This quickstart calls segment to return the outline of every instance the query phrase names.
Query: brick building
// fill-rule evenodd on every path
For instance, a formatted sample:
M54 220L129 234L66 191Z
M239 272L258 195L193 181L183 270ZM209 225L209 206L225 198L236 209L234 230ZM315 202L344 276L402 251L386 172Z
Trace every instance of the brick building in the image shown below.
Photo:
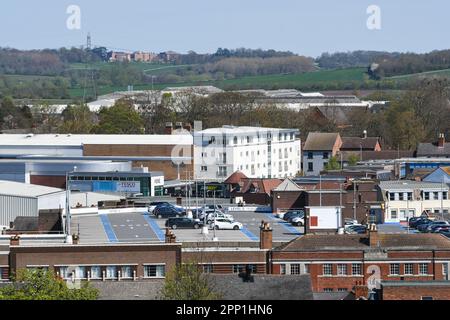
M310 274L314 292L327 292L352 291L356 285L367 285L370 279L378 279L382 281L442 281L448 279L448 267L450 259L450 240L442 235L438 234L379 234L375 231L367 235L306 235L271 251L270 256L272 274Z

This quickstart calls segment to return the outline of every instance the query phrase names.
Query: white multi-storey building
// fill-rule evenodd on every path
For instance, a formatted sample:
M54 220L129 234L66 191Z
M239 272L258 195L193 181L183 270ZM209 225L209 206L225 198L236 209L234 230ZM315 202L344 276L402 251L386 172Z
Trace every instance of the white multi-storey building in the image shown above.
M282 178L295 176L301 169L301 143L299 137L299 129L286 129L251 127L243 127L225 126L221 128L213 128L200 131L194 133L194 167L196 179L215 180L219 181L224 180L234 172L239 170L250 178Z
M385 204L385 222L397 222L406 221L410 218L419 216L425 211L432 213L436 215L442 214L447 217L450 209L449 189L448 185L440 183L427 182L409 181L401 180L399 181L380 181L380 187Z

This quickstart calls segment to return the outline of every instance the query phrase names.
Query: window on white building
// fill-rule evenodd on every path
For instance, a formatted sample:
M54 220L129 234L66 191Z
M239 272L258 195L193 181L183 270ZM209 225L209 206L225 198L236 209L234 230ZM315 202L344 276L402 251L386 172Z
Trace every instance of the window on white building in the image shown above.
M395 201L395 193L391 193L393 192L389 193L389 200L391 201Z
M424 200L430 200L430 192L424 192Z

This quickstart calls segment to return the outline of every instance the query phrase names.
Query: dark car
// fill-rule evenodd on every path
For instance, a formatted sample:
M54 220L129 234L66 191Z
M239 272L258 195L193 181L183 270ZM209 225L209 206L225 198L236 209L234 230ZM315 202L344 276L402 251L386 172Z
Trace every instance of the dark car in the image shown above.
M203 225L200 221L184 217L180 217L176 218L170 218L165 222L165 226L174 229L197 229L199 228Z
M430 232L433 233L439 233L446 232L450 231L450 225L433 225L435 226L431 226L431 228Z
M448 222L446 221L438 221L430 223L426 229L426 232L432 232L430 233L436 232L443 228L449 228L450 226Z
M185 213L185 212L173 206L168 206L162 205L164 206L157 206L153 211L153 213L158 219L172 217L179 217L186 214Z
M432 222L434 222L433 221L427 218L425 218L421 217L421 218L411 223L410 222L410 227L418 229L419 226L422 225L428 224Z
M363 225L350 225L352 226L348 226L345 231L348 234L365 234L367 231L367 227Z
M411 217L413 218L409 218L408 223L410 228L415 228L416 224L422 219L424 218L418 217Z
M295 218L300 217L300 218L304 217L304 214L302 212L298 212L298 213L293 214L289 216L289 217L286 221L290 223L292 223L292 220Z
M449 224L447 221L432 221L428 223L424 223L417 226L417 230L421 232L431 232L431 228L435 226L445 226Z
M304 211L302 210L298 210L294 211L290 211L284 214L283 219L283 220L288 221L289 221L289 218L294 215L301 216L299 215L304 215Z

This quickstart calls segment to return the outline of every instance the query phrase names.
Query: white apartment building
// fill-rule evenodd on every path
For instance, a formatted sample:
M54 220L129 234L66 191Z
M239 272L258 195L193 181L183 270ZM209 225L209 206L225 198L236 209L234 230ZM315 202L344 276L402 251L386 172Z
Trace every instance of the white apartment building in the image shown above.
M221 128L213 128L200 131L194 133L194 167L196 179L222 181L238 170L250 178L283 178L295 176L301 169L301 146L298 129L286 129L251 127L243 127L225 126Z
M439 183L428 182L408 181L399 180L401 181L380 181L380 187L385 204L385 222L397 222L406 221L410 218L419 216L425 211L431 212L437 215L441 213L448 214L450 210L449 189L448 185Z

